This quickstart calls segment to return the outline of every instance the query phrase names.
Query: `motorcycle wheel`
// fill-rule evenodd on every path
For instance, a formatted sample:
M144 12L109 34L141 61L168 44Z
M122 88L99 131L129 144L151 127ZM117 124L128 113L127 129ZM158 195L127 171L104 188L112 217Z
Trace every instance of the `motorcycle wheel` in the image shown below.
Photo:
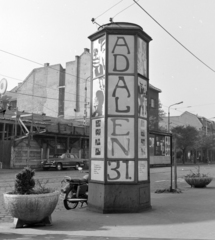
M77 207L78 203L78 202L73 203L68 200L71 199L73 196L73 191L71 190L67 192L64 200L64 206L67 210L74 209Z

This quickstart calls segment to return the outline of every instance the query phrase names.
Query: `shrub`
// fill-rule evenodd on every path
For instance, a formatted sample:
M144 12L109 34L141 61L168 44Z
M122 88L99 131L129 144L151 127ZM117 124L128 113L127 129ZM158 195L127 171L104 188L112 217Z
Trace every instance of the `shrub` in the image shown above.
M16 175L15 184L15 193L18 194L24 195L25 194L31 194L35 185L35 180L33 178L35 174L34 170L33 170L29 167L25 167L21 172Z
M48 181L44 183L38 179L36 180L34 179L35 171L33 170L29 167L25 167L21 172L16 175L14 190L13 192L12 190L11 194L18 194L22 195L33 194L40 194L49 193L54 191L54 189L50 189L45 186L46 185Z
M189 174L185 175L185 178L193 178L206 177L204 178L209 177L209 174L205 174L200 172L200 166L198 166L197 171L198 172L193 172L191 169Z

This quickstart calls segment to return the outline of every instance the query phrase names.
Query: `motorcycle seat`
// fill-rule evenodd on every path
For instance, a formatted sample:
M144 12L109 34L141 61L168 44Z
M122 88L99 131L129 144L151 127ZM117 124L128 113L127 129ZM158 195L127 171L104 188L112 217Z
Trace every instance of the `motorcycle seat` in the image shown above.
M71 179L70 182L76 184L86 184L88 181L85 179Z

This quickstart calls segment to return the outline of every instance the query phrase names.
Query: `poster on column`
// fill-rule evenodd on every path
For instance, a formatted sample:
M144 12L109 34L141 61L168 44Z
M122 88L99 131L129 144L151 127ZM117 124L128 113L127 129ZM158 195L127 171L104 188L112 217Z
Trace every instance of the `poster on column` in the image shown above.
M112 117L108 118L108 158L134 158L134 118L122 117Z
M93 102L92 111L91 117L97 117L104 116L104 114L105 108L104 110L105 102L105 77L103 76L104 77L97 78L93 80L93 85L92 102Z
M110 75L108 78L108 114L119 115L134 115L134 76L120 76Z
M91 180L102 181L104 181L104 161L99 161L91 160Z
M113 161L107 161L107 181L118 181L122 182L122 181L126 182L131 181L129 182L134 181L134 161L126 160L122 161L118 161L117 160Z
M104 118L100 118L96 119L93 119L92 122L92 127L91 150L91 158L104 158Z
M147 43L142 40L143 39L138 38L137 43L137 63L138 73L139 73L144 76L147 77Z
M146 161L138 161L138 181L143 181L148 180L148 162Z
M93 79L96 78L100 77L104 75L105 75L105 62L106 44L106 39L105 35L100 38L94 41L93 44Z
M134 73L134 36L128 35L109 35L108 50L108 60L109 58L108 67L108 72L111 73Z
M138 119L138 130L139 128L138 137L138 158L147 158L148 156L147 139L147 120L143 119Z
M147 118L147 93L148 95L147 86L147 81L141 78L138 78L138 116L141 117Z

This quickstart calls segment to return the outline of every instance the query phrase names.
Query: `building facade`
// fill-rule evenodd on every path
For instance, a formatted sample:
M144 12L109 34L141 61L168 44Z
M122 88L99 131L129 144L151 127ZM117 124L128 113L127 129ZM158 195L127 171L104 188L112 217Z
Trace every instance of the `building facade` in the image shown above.
M175 127L178 126L191 126L195 127L199 132L200 129L201 131L203 126L201 121L199 119L198 115L193 114L187 111L185 111L185 112L178 116L170 116L170 130ZM159 124L163 129L168 130L168 117L163 117L163 119Z
M73 119L81 121L85 124L89 124L90 108L90 69L91 61L89 49L85 48L83 53L79 56L76 56L74 61L67 62L65 69L59 64L51 65L48 63L44 64L44 67L34 69L20 85L15 90L17 94L17 104L18 110L31 113L42 114L56 118ZM148 104L150 115L158 119L158 114L159 94L161 90L149 84L149 102Z

